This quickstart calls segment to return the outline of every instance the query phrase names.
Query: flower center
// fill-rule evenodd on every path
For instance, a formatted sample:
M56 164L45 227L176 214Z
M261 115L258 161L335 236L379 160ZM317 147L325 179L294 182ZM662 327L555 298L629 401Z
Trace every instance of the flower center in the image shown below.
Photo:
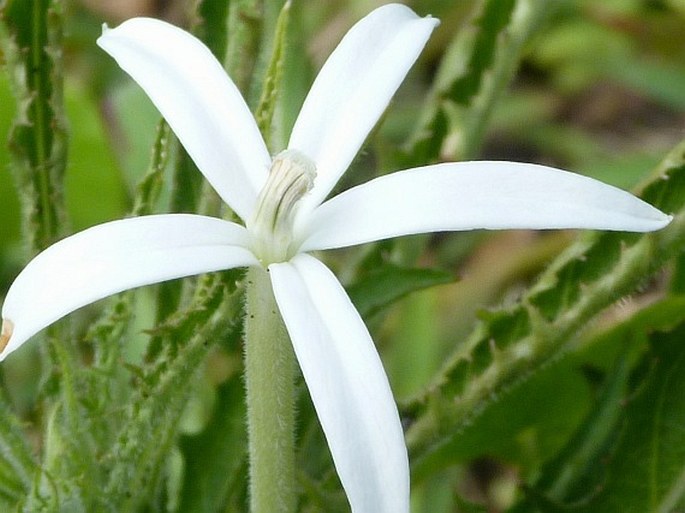
M292 248L293 236L293 224L299 201L312 188L316 174L314 162L297 150L285 150L274 158L267 180L259 195L254 213L247 226L251 236L252 250L264 266L276 262L286 261L293 256L296 248Z

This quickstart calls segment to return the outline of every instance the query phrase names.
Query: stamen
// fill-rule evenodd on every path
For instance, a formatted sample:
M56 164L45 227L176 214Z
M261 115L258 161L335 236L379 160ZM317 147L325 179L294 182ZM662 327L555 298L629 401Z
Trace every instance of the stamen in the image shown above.
M253 250L264 265L278 261L282 261L288 258L293 235L293 220L300 199L311 190L316 173L314 162L297 150L285 150L274 158L267 181L259 195L254 215L248 225L253 241Z
M3 319L2 323L2 327L0 335L0 352L4 351L8 344L14 330L14 326L13 322L7 319Z

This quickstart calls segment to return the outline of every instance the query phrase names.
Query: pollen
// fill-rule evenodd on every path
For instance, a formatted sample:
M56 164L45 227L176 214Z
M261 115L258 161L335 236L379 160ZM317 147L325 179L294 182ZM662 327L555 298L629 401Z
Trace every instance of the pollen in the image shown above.
M0 352L4 351L8 344L14 330L14 325L11 321L7 319L3 319L2 323L2 327L0 335Z

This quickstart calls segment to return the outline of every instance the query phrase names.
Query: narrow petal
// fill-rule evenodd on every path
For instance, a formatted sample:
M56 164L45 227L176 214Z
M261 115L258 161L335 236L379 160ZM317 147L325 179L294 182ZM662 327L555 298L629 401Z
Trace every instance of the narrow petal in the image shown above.
M539 165L508 162L463 162L437 165L403 171L383 176L346 191L321 205L313 214L303 236L302 251L343 247L403 235L429 232L478 229L555 229L576 228L644 232L660 229L670 222L671 217L625 191L581 175Z
M337 279L322 263L310 256L302 254L295 257L290 263L272 264L269 268L272 278L273 290L325 435L338 473L354 513L409 513L409 478L407 453L397 409L382 365L366 327Z
M192 35L174 26L159 20L144 18L134 18L113 29L105 28L98 42L143 89L167 121L195 163L224 200L245 220L249 218L258 193L266 178L271 159L253 117L238 90L208 48Z
M423 48L438 20L431 18L420 18L405 5L391 4L376 9L352 27L321 69L306 99L292 131L289 148L301 151L316 163L317 173L315 188L306 200L313 207L325 198L349 165Z
M116 221L96 226L59 241L35 257L20 273L10 287L2 311L4 349L0 355L0 361L25 342L28 338L58 319L82 306L123 290L176 278L224 269L258 264L255 258L246 248L247 234L243 227L219 219L187 214L171 214L140 217Z

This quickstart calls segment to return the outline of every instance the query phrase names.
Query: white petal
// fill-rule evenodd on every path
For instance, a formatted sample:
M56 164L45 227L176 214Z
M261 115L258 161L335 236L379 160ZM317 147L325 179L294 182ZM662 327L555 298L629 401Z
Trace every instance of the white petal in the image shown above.
M256 259L246 247L248 235L243 227L219 219L187 214L171 214L132 218L98 225L57 242L35 257L20 273L10 287L2 311L6 329L14 328L9 343L0 356L0 361L41 329L80 307L112 294L135 287L181 277L242 266L257 265Z
M386 175L346 191L323 204L313 212L303 236L302 251L341 247L403 235L442 231L481 229L553 229L576 228L644 232L660 229L670 222L671 217L625 191L584 176L539 165L508 162L464 162L423 167Z
M337 279L323 264L310 255L297 255L290 263L273 264L269 267L273 284L273 290L325 435L338 473L354 513L409 513L409 477L407 453L397 409L382 365L366 327Z
M159 20L144 18L135 18L125 22L115 29L105 29L97 42L145 91L167 121L195 163L225 201L245 220L249 218L258 193L266 178L271 159L253 117L238 90L208 48L192 35L174 26Z
M438 20L431 18L420 18L406 6L391 4L376 9L352 27L321 69L306 99L292 131L289 148L301 151L317 164L317 177L314 189L305 201L314 207L325 198L349 165L423 48Z

